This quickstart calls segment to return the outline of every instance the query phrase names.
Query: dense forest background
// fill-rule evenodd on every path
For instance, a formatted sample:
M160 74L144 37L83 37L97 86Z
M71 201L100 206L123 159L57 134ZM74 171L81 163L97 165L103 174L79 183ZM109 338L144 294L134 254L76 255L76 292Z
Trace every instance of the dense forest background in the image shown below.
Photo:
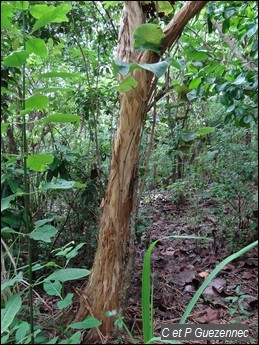
M101 215L105 207L108 184L111 175L114 144L121 118L122 95L137 90L136 70L152 72L155 80L142 123L134 180L130 228L129 246L133 252L128 270L127 293L121 303L122 310L106 310L117 332L112 339L118 343L133 342L132 334L142 343L142 324L132 316L141 313L141 271L145 254L152 242L160 238L161 249L154 254L153 271L175 276L178 297L171 303L178 306L184 298L189 301L203 281L193 277L194 273L211 272L220 261L256 242L258 230L258 6L256 1L209 1L185 26L175 41L163 54L157 63L140 64L135 61L125 62L118 59L117 50L124 1L2 1L1 6L2 59L1 64L1 235L2 253L1 257L2 343L19 343L78 344L87 330L100 326L102 320L90 311L84 320L76 320L79 299L82 307L86 278L90 273L97 250ZM224 317L228 320L250 320L253 325L252 339L256 342L256 265L254 259L257 254L254 249L250 255L228 268L238 280L229 287L231 294L224 292L230 314ZM184 5L186 1L140 1L148 26L141 26L134 31L134 49L139 52L151 51L159 55L163 42L163 30ZM169 285L160 275L154 286L155 295L154 314L158 321L177 319L186 306L182 306L176 315L164 307L172 293L166 292L163 304L155 293ZM169 257L180 265L184 256L184 268L179 271L168 270L167 261L159 266L159 261ZM106 333L98 330L98 341L107 342ZM170 235L188 237L184 239L163 239ZM206 237L208 242L192 239L191 236ZM120 248L127 244L118 240L114 247ZM134 306L134 310L127 309L126 299ZM188 278L179 275L188 270ZM120 171L122 184L124 171ZM204 323L214 322L207 318ZM247 279L252 281L248 288ZM136 92L135 98L142 96Z

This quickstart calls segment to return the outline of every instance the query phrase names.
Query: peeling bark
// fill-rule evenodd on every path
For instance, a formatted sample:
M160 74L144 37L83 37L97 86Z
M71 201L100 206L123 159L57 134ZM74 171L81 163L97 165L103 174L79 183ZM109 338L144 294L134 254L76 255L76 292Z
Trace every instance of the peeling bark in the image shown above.
M123 282L127 259L127 244L130 237L129 224L133 200L133 193L136 177L141 128L144 122L148 104L151 94L153 73L137 69L131 74L138 82L136 89L120 95L120 108L118 129L113 151L110 175L103 213L100 222L100 228L98 246L90 279L84 294L85 298L81 299L80 308L75 321L82 320L89 312L89 305L92 315L103 322L101 327L102 333L107 334L113 327L113 319L104 316L105 311L115 310L120 313L120 295L123 289ZM118 60L126 62L151 63L159 62L160 56L150 51L138 52L133 49L133 32L137 27L145 22L145 16L138 1L125 1L118 41L117 56ZM177 41L186 23L206 5L207 1L187 1L164 30L165 38L161 53ZM89 304L87 309L86 302L86 297Z

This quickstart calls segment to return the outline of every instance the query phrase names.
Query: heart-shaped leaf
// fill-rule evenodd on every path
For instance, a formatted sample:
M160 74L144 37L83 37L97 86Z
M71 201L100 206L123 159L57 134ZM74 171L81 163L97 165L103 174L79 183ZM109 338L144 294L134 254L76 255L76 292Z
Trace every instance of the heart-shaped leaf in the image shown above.
M33 39L29 39L26 43L26 50L30 52L30 53L34 53L42 57L47 57L47 48L45 43L42 39L36 38L31 38Z
M112 88L114 91L123 92L127 92L131 90L137 86L138 84L138 83L135 79L131 77L126 77L128 78L123 79L119 85Z
M61 295L62 284L57 280L53 281L44 281L43 286L44 289L46 293L52 296L56 296L60 297Z
M32 232L31 232L29 236L33 239L38 241L40 240L47 243L51 242L51 237L55 236L57 232L57 231L54 226L50 225L45 225L43 226L38 228Z
M74 295L73 293L68 293L65 298L57 303L58 308L61 310L67 307L72 304L72 299Z
M135 31L133 36L134 38L134 48L139 51L148 50L158 53L160 52L160 49L162 45L164 37L165 36L161 27L155 24L151 24L147 23L148 24L143 24L138 27Z
M37 155L32 155L28 157L27 162L27 167L35 171L42 172L46 171L48 169L46 166L46 164L50 164L53 162L54 158L55 157L45 154L35 154Z
M19 52L14 52L10 54L10 55L3 59L4 64L8 67L20 67L24 64L26 60L29 56L29 52L27 51L21 51Z
M81 322L78 322L70 324L69 327L75 329L87 329L97 327L101 325L102 323L98 320L95 318L91 316L88 316L86 319Z
M52 8L52 7L46 9L45 13L42 15L40 17L36 22L33 27L31 33L32 33L42 27L53 22L59 23L63 21L68 22L68 17L67 19L66 14L72 9L71 5L64 4L66 5L61 5L57 7Z
M45 281L53 280L57 280L61 282L65 282L71 280L76 280L84 277L90 274L91 273L90 271L86 269L72 268L64 268L66 269L61 269L57 270L45 279Z
M26 100L25 101L25 108L28 109L34 109L39 110L37 109L42 109L48 105L49 100L47 96L41 95L35 95L30 97Z

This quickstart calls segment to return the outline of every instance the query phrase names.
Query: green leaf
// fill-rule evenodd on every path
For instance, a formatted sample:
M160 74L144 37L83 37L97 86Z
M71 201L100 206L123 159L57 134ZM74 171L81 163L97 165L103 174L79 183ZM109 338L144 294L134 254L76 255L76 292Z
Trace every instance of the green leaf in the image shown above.
M254 117L250 114L244 117L242 118L244 119L242 119L245 124L252 123L254 121Z
M65 249L61 250L54 255L56 256L64 256L70 251L74 248L72 247L66 247L68 248L63 248Z
M202 80L202 79L203 78L199 77L194 79L190 82L189 87L189 89L193 89L197 88L200 84Z
M19 52L14 52L10 54L10 55L3 59L4 64L8 67L20 67L24 64L26 60L29 56L29 52L27 51L21 51Z
M145 255L142 273L142 317L143 323L142 327L143 331L144 343L146 343L149 339L153 337L154 327L151 321L151 315L153 311L151 300L151 294L150 283L151 271L150 266L152 249L153 249L158 241L159 240L157 240L150 244L150 245Z
M45 267L45 265L43 266L39 264L36 264L32 266L32 271L36 271L41 269Z
M32 155L28 157L27 162L27 167L35 171L42 172L46 171L49 168L45 166L47 165L45 164L50 164L53 162L54 158L55 157L45 154L35 154L37 155Z
M166 16L173 11L173 8L169 1L159 1L157 2L158 6L158 12L160 13L164 13L165 17Z
M49 100L47 96L39 95L35 95L30 97L26 100L25 101L25 105L26 109L32 109L41 110L48 105Z
M22 236L26 236L28 235L21 232L18 232L8 227L5 227L1 229L1 233L12 233L17 234ZM5 220L6 219L8 220L12 217L3 217L1 218Z
M77 246L68 253L66 254L66 258L70 260L70 259L75 257L78 253L78 250L82 248L86 243L79 243Z
M57 341L59 337L57 336L55 337L45 344L56 344Z
M181 138L184 142L193 141L196 137L197 136L195 132L181 132L180 135Z
M75 182L74 187L79 188L86 188L87 185L79 182Z
M26 336L28 332L29 334L30 328L30 326L28 322L24 321L22 321L22 322L18 324L18 328L15 337L15 343L17 344L21 343L21 342Z
M36 22L33 27L31 33L32 33L42 27L53 22L59 23L64 21L68 23L68 17L67 19L66 15L72 8L72 6L66 4L64 5L59 5L58 7L46 9L46 12L42 15L40 17Z
M165 72L169 65L169 63L165 61L157 62L159 63L150 64L146 64L128 63L117 60L114 60L113 64L114 74L115 74L119 73L123 75L127 75L128 73L133 72L134 69L138 68L148 70L152 72L159 78L164 75Z
M31 53L35 53L35 54L40 56L44 58L45 57L47 57L48 51L47 53L47 48L45 43L42 39L36 38L31 38L33 39L29 39L26 43L26 50L30 52Z
M37 241L41 240L41 241L49 243L50 241L51 243L51 237L55 236L57 232L57 231L54 226L50 225L45 225L41 227L40 227L33 231L29 234L29 237Z
M207 18L208 32L208 33L212 33L213 29L213 25L210 18L209 19L209 15Z
M170 65L174 67L178 70L181 70L181 65L179 64L180 63L175 60L172 60L170 64Z
M193 90L187 93L187 97L189 101L191 101L197 99L198 95L197 94L197 89L193 89Z
M215 158L217 155L219 151L217 150L213 150L215 151L209 151L203 156L201 160L203 161L201 162L206 162L211 160Z
M69 189L75 187L76 182L74 181L68 181L61 179L56 183L47 183L43 185L42 190L57 189Z
M131 90L137 86L138 84L138 83L134 78L130 77L126 77L126 78L122 80L118 86L115 86L111 88L115 91L122 92L126 92Z
M7 29L11 29L12 27L11 18L12 20L13 12L13 7L11 4L7 3L5 3L1 2L1 29L3 30Z
M76 280L84 277L90 274L91 273L90 271L86 269L70 268L64 268L66 269L61 269L56 271L46 278L45 277L45 281L54 280L58 280L62 282L65 282L71 280Z
M69 328L78 329L87 329L97 327L101 325L102 323L98 320L95 318L91 316L89 316L81 322L79 322L73 323L68 326Z
M234 99L239 100L243 97L243 93L241 89L237 87L233 87L235 88L230 91L230 97L232 98L236 98Z
M222 31L224 34L227 33L228 29L229 31L230 24L230 20L229 19L225 19L223 22L222 27Z
M131 64L129 63L123 62L116 59L114 61L113 59L112 66L114 75L117 75L119 73L123 75L127 75L129 72L129 71Z
M20 10L24 9L28 9L29 5L29 2L27 1L16 1L12 2L15 9L19 9Z
M2 284L1 285L1 291L5 291L3 290L6 289L8 287L10 287L14 285L14 284L23 280L23 274L21 271L18 275L6 282Z
M72 299L74 295L74 293L68 293L65 298L57 303L58 308L61 310L67 307L72 304Z
M202 127L204 128L199 128L201 129L197 130L196 135L198 136L202 136L206 135L215 131L215 127Z
M51 9L52 9L56 8L53 6L49 6L45 4L41 5L37 4L33 6L32 6L30 10L30 14L35 18L38 19L44 14Z
M235 104L230 105L226 110L226 113L231 113L235 108Z
M10 207L10 202L14 200L16 197L16 195L14 194L9 196L5 198L2 198L1 201L1 212Z
M43 119L45 122L62 123L68 123L77 122L82 118L78 115L68 114L53 114L55 115L50 115L46 117Z
M246 81L245 77L241 75L239 75L232 84L236 85L240 85L245 83Z
M44 289L47 294L53 296L61 297L62 284L57 280L53 280L55 281L44 281L43 286Z
M59 344L78 344L80 343L81 333L79 330L78 332L77 332L70 337L70 338L60 341Z
M18 193L21 192L21 189L20 189L18 184L16 180L12 179L11 177L7 177L7 180L10 188L12 192L16 194L16 196L18 191Z
M1 309L1 333L4 333L8 328L14 319L14 318L19 311L22 305L21 293L17 294L15 294L11 296L9 300L8 300L4 309Z
M151 24L147 23L149 24L143 24L141 25L135 30L133 35L134 39L134 49L139 50L137 51L149 50L155 52L159 54L160 53L160 49L162 45L164 37L165 36L161 27L155 24Z
M207 59L208 58L208 54L204 52L197 51L193 51L189 50L187 53L187 54L192 60L197 61L203 61Z
M208 65L209 66L204 67L201 71L205 72L203 73L209 74L215 70L218 66L218 62L217 61L213 61L213 62Z
M47 223L52 222L54 219L54 217L46 219L36 221L34 224L35 225L35 229L40 227Z
M116 316L118 314L116 310L111 310L113 311L106 311L104 314L104 316L111 317Z
M38 88L34 89L34 93L44 92L47 93L65 92L69 92L74 90L71 88L54 87L44 87L42 88Z
M166 61L162 61L157 63L151 64L141 64L139 65L140 67L150 71L154 73L157 77L158 78L159 78L164 75L169 65Z
M8 333L2 337L1 338L1 344L6 344L10 336L10 333Z
M256 24L250 28L246 33L245 35L249 38L255 34L258 30L258 24Z
M258 202L258 190L253 196L252 198L254 202L255 201L257 204Z
M39 78L58 78L56 77L61 78L73 78L78 75L72 73L66 72L46 72L48 73L39 74Z
M116 7L120 1L103 1L104 7L106 9L113 8L111 7Z
M224 18L228 18L227 19L231 17L236 11L236 8L234 7L228 7L227 9L226 7L223 14Z

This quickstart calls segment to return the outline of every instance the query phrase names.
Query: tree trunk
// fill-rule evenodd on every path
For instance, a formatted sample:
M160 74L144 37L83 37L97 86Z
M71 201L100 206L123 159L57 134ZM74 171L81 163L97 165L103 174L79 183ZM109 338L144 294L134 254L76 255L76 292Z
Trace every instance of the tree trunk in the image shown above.
M138 167L137 165L141 130L145 119L147 105L152 93L153 86L151 86L153 74L145 70L136 69L131 76L138 81L137 89L121 94L120 99L120 105L119 122L114 146L108 187L102 216L100 222L100 228L98 246L89 282L81 299L79 311L76 317L76 321L82 320L90 312L93 316L102 321L101 331L106 334L113 329L113 318L104 317L104 312L115 310L119 313L121 308L120 297L123 291L123 285L126 269L128 250L127 245L130 239L129 222L132 209L133 193ZM125 62L154 63L160 60L159 56L151 51L138 52L133 49L133 32L137 27L145 22L145 16L139 1L125 1L124 9L122 14L117 53L117 59ZM178 39L186 23L206 5L206 1L187 1L164 30L165 37L161 54Z

